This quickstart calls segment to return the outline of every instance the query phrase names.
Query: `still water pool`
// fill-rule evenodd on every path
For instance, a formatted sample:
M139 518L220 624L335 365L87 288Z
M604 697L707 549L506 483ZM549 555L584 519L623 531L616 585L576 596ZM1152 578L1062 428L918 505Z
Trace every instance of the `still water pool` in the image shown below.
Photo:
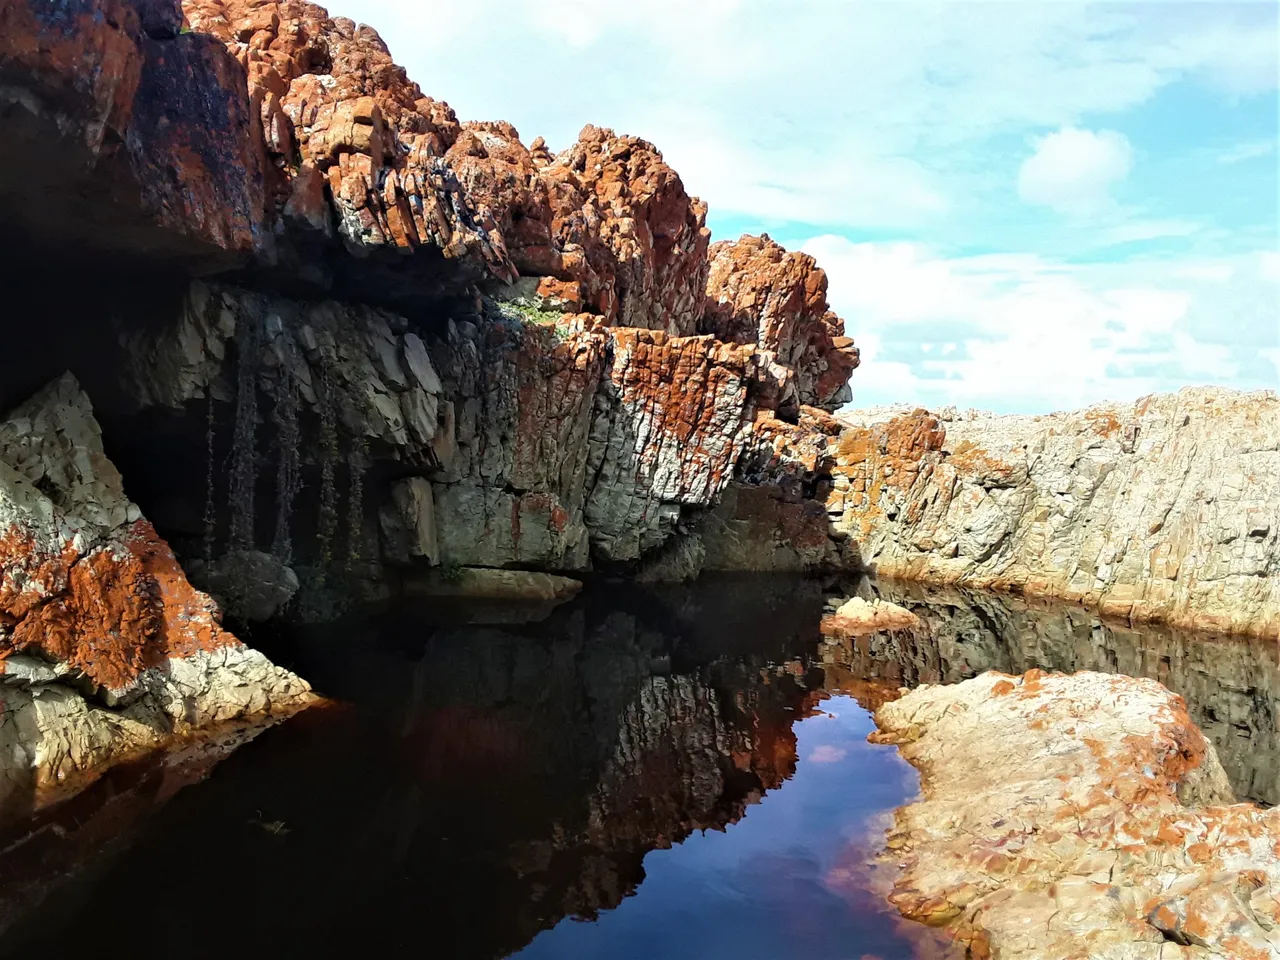
M1153 675L1187 697L1242 796L1275 802L1277 652L1261 646L1167 632L1111 628L1079 610L883 583L874 589L914 609L925 624L918 631L838 644L824 642L818 628L827 602L850 586L769 578L713 581L665 589L598 585L537 623L521 622L521 611L488 609L468 623L440 623L439 611L419 606L353 618L322 630L248 638L339 702L264 732L208 772L164 768L107 777L93 795L24 838L0 838L0 955L174 957L267 956L729 960L863 960L941 956L929 930L902 921L884 899L889 873L879 857L888 816L917 792L917 777L892 748L869 745L870 710L903 685L956 681L988 669L1096 669Z

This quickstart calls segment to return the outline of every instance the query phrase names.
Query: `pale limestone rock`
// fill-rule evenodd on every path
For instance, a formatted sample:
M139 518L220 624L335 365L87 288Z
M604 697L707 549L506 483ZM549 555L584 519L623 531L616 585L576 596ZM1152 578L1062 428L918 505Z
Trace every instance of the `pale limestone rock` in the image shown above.
M138 407L160 406L177 407L213 393L214 399L229 400L234 389L223 378L233 374L227 359L244 349L260 389L277 401L287 392L296 393L304 407L316 411L330 403L350 434L428 458L439 429L440 382L420 338L406 331L405 319L376 308L332 302L299 302L268 296L225 285L194 282L191 287L182 312L172 325L161 331L132 328L119 333L126 365L121 375L124 390Z
M1280 812L1235 803L1216 756L1189 718L1181 700L1154 681L1090 673L1061 676L1032 671L1021 678L990 673L951 687L922 687L876 710L879 740L898 744L904 756L922 772L922 799L899 810L886 844L901 869L889 899L907 916L946 928L971 955L1012 960L1169 957L1171 949L1184 958L1262 958L1280 955Z
M1036 417L949 413L946 421L925 411L850 412L839 444L837 482L827 503L838 528L860 542L864 559L889 576L1008 590L1084 602L1112 615L1212 630L1280 637L1280 400L1271 392L1248 394L1217 388L1187 388L1176 394L1151 396L1133 404L1096 406L1083 411Z

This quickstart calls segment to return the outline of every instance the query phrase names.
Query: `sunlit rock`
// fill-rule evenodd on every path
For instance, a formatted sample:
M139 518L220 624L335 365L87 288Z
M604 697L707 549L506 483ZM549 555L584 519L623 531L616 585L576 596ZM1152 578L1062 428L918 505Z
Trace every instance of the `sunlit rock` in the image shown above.
M1275 956L1280 949L1280 857L1280 812L1235 802L1215 753L1191 721L1180 699L1154 681L1089 673L1064 676L1032 671L1021 677L990 673L951 687L923 687L876 710L881 741L895 743L921 773L923 798L900 810L886 843L902 870L889 899L907 916L949 930L972 956L1014 958L1107 957L1157 958L1167 956L1171 942L1193 949L1186 956L1230 958Z

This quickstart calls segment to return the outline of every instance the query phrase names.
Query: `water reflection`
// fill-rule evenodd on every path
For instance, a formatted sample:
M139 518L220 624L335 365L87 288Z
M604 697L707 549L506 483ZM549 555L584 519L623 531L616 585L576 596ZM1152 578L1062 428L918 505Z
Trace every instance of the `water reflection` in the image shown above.
M1242 795L1275 803L1277 652L1271 644L1104 625L1081 609L882 582L860 585L914 609L924 623L916 630L841 643L824 642L818 627L830 601L855 587L772 577L701 582L682 588L594 587L541 623L433 624L439 611L419 606L302 635L253 637L254 642L348 706L308 712L242 747L196 787L181 790L109 782L101 810L42 827L44 868L0 851L0 902L26 911L16 921L0 912L0 956L46 950L51 930L65 955L90 953L136 917L147 933L128 942L133 957L218 956L241 950L289 956L421 952L449 958L756 958L788 956L836 960L941 956L928 931L903 923L883 900L889 876L873 863L883 838L883 818L915 792L915 777L891 749L867 745L868 710L917 682L956 681L986 670L1098 669L1153 676L1185 696ZM95 840L123 809L136 840L105 846ZM69 870L64 866L89 847L101 851Z
M818 658L824 590L812 581L753 580L665 590L596 590L538 625L428 626L425 608L348 624L306 637L254 640L350 708L310 712L256 740L224 762L207 782L172 799L134 844L72 880L5 934L0 949L9 956L35 948L55 928L67 954L90 950L160 884L175 894L147 913L147 937L130 947L134 956L219 955L236 944L289 955L418 950L454 958L506 957L534 943L532 957L785 956L757 949L770 936L812 956L910 958L922 933L902 924L859 874L881 835L872 824L914 791L914 776L893 751L864 744L871 720L852 700L842 701L839 721L823 713L825 673ZM214 911L215 934L195 936Z
M1213 742L1238 797L1270 805L1280 804L1280 748L1277 743L1277 719L1280 715L1280 650L1274 641L1243 637L1220 637L1154 626L1133 627L1103 622L1083 608L969 591L879 580L870 590L911 609L924 621L924 629L910 634L881 635L850 645L838 656L829 648L825 659L839 662L855 676L883 678L909 688L921 683L956 682L991 669L1018 674L1034 667L1063 672L1089 670L1154 678L1185 698L1191 717Z

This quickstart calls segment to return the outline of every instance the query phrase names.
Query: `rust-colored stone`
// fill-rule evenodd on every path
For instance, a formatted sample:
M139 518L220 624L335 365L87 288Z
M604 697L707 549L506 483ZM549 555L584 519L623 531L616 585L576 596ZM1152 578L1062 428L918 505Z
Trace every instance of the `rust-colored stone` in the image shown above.
M779 364L795 373L794 396L782 400L833 410L851 398L847 385L850 373L860 364L860 353L845 333L843 321L828 307L827 277L810 255L787 251L765 235L757 237L745 235L735 242L722 241L712 246L703 330L729 342L756 344L776 357Z

